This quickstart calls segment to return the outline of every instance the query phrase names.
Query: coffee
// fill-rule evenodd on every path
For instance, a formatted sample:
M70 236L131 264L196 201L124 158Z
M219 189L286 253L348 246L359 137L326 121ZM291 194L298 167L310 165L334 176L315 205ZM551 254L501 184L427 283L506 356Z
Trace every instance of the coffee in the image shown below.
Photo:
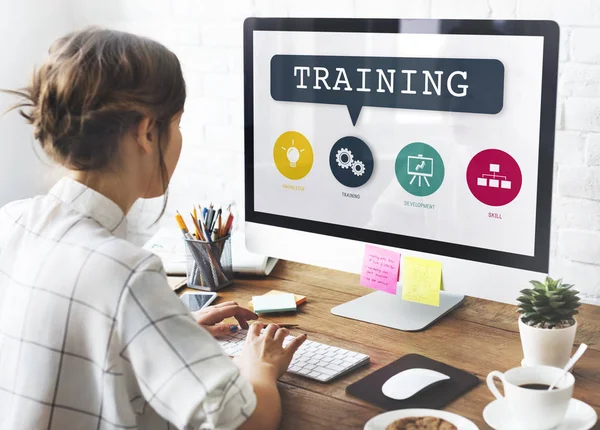
M491 372L486 379L488 387L496 399L506 401L507 418L520 425L520 427L529 430L546 430L554 428L563 422L571 399L575 380L571 373L563 374L563 369L546 366L516 367L503 373L496 371ZM548 391L549 385L561 377L559 389ZM495 379L499 379L504 389L504 397L495 383ZM511 429L516 426L510 426Z
M545 390L547 391L550 387L550 386L545 384L529 383L530 384L525 384L519 385L519 387L528 389L537 390ZM553 389L557 389L555 386Z

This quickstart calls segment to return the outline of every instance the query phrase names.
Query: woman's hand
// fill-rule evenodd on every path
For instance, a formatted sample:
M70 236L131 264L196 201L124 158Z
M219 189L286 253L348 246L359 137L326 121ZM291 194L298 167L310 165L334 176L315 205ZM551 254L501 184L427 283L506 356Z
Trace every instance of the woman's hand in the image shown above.
M307 338L305 334L299 336L290 341L286 347L283 347L283 342L289 331L274 324L270 324L261 335L262 324L257 322L252 324L249 331L242 352L233 360L240 369L241 373L249 379L255 378L276 381L288 368L294 354L300 346Z
M201 325L215 337L231 334L237 332L238 326L236 325L223 324L222 321L227 318L235 317L239 324L244 329L248 329L248 320L254 320L259 317L253 312L247 309L241 307L235 302L229 301L194 312L193 315L197 322Z

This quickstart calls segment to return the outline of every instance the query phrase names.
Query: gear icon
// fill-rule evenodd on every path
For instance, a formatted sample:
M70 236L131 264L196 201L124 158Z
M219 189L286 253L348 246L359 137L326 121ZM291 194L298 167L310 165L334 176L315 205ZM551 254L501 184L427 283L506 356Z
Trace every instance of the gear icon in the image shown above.
M354 158L352 153L349 149L345 148L342 148L336 152L336 161L339 167L343 168L341 169L347 169L354 165L353 164Z
M357 160L351 166L353 174L357 176L362 176L365 172L365 166L363 162L359 160Z

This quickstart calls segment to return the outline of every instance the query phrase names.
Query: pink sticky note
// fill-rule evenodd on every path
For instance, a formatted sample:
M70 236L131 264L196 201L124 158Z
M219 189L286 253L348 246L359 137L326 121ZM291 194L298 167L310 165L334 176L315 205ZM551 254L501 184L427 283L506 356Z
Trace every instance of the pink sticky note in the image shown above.
M388 293L395 294L399 277L400 254L392 251L371 245L366 245L365 250L361 275L360 284L367 287L383 291Z

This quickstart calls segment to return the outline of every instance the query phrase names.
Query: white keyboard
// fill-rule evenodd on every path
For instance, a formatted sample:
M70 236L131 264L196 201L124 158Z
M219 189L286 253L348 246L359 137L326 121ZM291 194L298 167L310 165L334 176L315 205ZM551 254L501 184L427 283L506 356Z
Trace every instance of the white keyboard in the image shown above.
M335 378L353 370L368 363L370 359L368 355L331 346L308 340L306 340L300 347L295 354L287 371L291 373L299 375L322 382L329 382ZM227 354L231 356L235 356L241 352L246 336L247 330L240 330L235 334L217 339ZM293 337L288 335L284 341L284 347Z

